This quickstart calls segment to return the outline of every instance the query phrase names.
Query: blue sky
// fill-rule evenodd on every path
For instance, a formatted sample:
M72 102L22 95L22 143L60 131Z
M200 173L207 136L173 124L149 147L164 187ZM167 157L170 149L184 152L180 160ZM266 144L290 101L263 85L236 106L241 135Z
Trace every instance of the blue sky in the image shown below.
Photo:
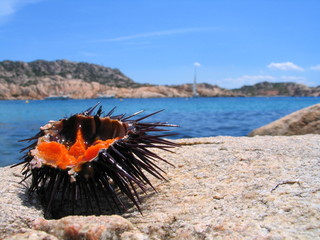
M312 86L320 86L320 0L142 0L0 0L0 60L34 61L38 59L49 60L66 59L72 61L88 62L120 69L123 73L137 82L157 84L179 84L192 82L194 71L196 65L199 82L205 82L227 88L234 88L263 81L278 82L292 81Z

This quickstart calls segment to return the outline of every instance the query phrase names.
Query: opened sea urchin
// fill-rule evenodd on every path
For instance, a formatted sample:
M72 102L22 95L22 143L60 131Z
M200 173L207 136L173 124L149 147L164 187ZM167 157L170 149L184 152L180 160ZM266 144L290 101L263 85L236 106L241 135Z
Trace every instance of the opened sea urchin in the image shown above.
M45 208L45 216L54 218L70 214L94 213L96 207L101 214L103 208L111 212L120 211L125 208L123 203L126 199L132 202L140 211L139 202L139 191L145 192L147 186L154 188L148 178L148 174L163 180L162 170L157 165L157 160L167 161L151 151L152 147L168 151L178 145L163 138L175 134L149 134L153 132L168 131L162 128L177 126L161 122L149 123L141 121L161 111L156 112L133 120L132 118L143 112L141 111L129 116L122 115L112 116L114 109L103 116L101 106L94 115L95 106L81 113L56 121L50 121L40 128L40 132L33 137L22 141L33 141L33 143L21 151L27 151L22 162L16 165L24 164L23 172L24 180L32 178L29 190L29 194L38 193Z

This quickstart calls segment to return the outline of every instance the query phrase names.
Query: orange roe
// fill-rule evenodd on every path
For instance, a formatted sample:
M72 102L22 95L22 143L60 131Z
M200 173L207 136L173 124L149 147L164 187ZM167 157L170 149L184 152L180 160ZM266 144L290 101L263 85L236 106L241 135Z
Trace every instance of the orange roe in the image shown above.
M111 143L121 138L121 137L105 140L98 140L94 142L91 146L87 146L85 142L80 129L77 131L77 135L75 143L71 146L69 150L66 147L66 146L57 142L43 142L38 145L37 149L41 157L45 160L46 164L55 166L61 169L71 168L76 166L75 171L80 171L82 164L90 161L97 157L101 149L107 149Z

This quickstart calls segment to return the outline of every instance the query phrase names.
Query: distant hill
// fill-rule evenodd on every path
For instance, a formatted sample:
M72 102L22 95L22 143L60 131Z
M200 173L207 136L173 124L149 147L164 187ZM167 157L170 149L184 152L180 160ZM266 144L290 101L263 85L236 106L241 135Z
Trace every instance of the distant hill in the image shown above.
M219 87L219 86L206 83L200 83L198 84L197 85L197 92L199 96L208 97L227 97L244 96L243 94L239 92L235 92L231 90L226 89ZM181 92L186 92L191 96L193 92L193 85L191 84L181 84L183 85L168 86L175 89L176 89Z
M292 82L280 82L276 83L266 82L262 82L251 86L244 86L238 89L233 89L232 91L236 93L242 94L246 96L319 96L320 94L320 88L318 87L309 87L305 85Z
M9 61L4 61L0 62L0 99L43 99L49 97L64 96L77 99L82 98L116 97L121 98L140 98L163 97L192 97L192 84L188 84L164 86L137 83L123 74L120 70L89 63L79 62L73 62L65 60L50 61L38 60L33 62ZM235 96L320 96L320 87L312 88L301 84L293 83L277 83L263 82L250 86L244 86L240 88L230 90L206 83L201 83L197 85L197 91L199 96L208 97Z
M57 76L68 79L80 79L86 82L96 82L110 86L121 87L137 87L141 84L136 83L122 73L121 73L119 69L114 69L94 64L91 64L83 62L73 62L66 60L48 61L38 60L29 63L18 61L4 61L0 62L0 79L4 80L8 83L12 83L30 85L37 83L37 81L44 77L48 77Z

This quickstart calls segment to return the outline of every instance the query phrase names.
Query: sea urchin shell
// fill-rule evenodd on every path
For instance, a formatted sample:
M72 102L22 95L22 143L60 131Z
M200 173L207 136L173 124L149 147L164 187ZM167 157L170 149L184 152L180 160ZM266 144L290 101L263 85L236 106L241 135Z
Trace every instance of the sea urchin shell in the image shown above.
M33 143L21 151L28 151L23 157L24 161L16 165L24 164L23 173L24 177L23 181L31 177L32 181L29 190L30 194L37 192L41 198L45 208L45 216L55 218L62 215L58 212L66 211L65 207L69 204L71 210L70 214L79 214L79 209L93 213L93 202L96 206L100 214L103 206L114 212L114 207L121 211L124 207L122 196L126 196L140 211L138 189L145 191L148 185L154 188L145 173L148 173L159 179L164 179L162 171L156 164L157 160L167 161L150 150L152 148L159 148L167 151L178 145L162 138L175 134L151 135L147 133L168 131L162 127L176 127L176 125L158 122L152 123L140 122L144 119L161 111L133 120L133 117L141 113L141 111L126 117L125 115L112 116L114 109L102 117L102 106L94 115L93 112L97 105L83 112L58 121L51 121L40 128L40 132L33 137L21 141L33 141ZM101 202L101 195L105 202Z

